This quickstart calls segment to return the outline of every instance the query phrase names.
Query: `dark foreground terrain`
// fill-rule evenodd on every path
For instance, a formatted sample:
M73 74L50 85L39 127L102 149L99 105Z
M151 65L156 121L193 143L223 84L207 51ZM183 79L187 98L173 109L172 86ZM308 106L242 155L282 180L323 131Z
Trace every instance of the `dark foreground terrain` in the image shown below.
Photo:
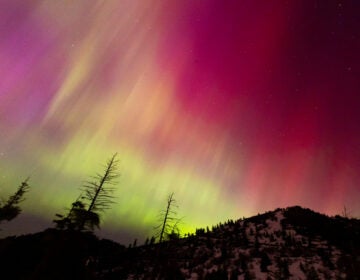
M327 279L360 279L360 220L341 217L330 217L296 206L256 215L250 218L218 224L210 229L198 229L196 234L180 238L174 238L160 244L150 244L129 248L105 239L101 240L91 233L64 231L49 229L39 233L0 239L0 257L1 279L200 279Z

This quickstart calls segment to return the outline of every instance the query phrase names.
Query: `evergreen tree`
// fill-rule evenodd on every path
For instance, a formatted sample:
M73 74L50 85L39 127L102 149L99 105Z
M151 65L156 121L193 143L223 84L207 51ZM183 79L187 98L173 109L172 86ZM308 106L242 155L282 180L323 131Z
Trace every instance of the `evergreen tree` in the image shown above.
M56 219L52 221L56 224L56 228L60 229L77 230L81 230L80 225L82 224L83 220L83 216L86 212L84 203L80 200L81 198L81 194L76 201L72 203L72 206L66 216L60 214L56 214L56 216L60 219Z
M9 198L3 205L0 202L0 223L5 220L9 221L13 219L18 216L21 212L21 208L18 206L24 199L23 197L25 193L29 190L29 186L28 184L29 178L26 179L26 180L22 182L15 193L11 196Z
M144 243L145 246L149 245L149 241L150 242L148 237L147 237Z

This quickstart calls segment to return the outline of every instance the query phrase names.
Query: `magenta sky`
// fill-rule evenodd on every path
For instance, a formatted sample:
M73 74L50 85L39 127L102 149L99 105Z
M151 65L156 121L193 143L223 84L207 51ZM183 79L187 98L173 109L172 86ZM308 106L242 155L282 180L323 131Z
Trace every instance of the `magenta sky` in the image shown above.
M28 216L50 220L53 214L68 206L77 194L77 186L114 152L118 152L122 162L121 191L131 190L111 212L111 218L104 218L108 232L120 230L146 233L167 194L172 191L176 193L189 229L276 208L297 204L330 214L340 213L344 204L354 216L360 216L360 109L360 3L356 1L214 1L210 0L180 1L81 1L2 1L0 12L0 170L1 195L6 197L25 176L31 174L34 187L24 206ZM20 225L26 221L20 219L13 227L13 232L31 230ZM131 212L135 206L139 211L135 214Z

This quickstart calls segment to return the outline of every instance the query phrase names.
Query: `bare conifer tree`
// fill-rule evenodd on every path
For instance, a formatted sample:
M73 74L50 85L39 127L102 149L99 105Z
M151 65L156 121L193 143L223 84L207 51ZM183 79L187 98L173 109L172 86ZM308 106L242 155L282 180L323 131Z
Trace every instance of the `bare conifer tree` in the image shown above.
M342 216L345 218L350 218L350 213L348 209L347 209L345 205L344 205L342 213Z
M168 196L166 209L160 212L160 216L159 220L161 224L154 228L158 231L156 235L159 237L159 243L160 243L166 238L170 239L176 236L179 236L179 228L178 226L181 220L181 219L177 218L177 212L173 209L178 207L174 198L174 193L172 193Z
M117 171L118 160L116 158L117 154L115 154L108 160L103 173L99 173L92 177L93 181L87 181L83 187L81 188L82 194L72 205L67 216L57 214L55 215L61 219L54 221L59 229L63 228L79 230L87 229L92 230L96 227L99 228L100 222L100 213L110 208L110 207L114 202L114 198L113 193L115 189L114 186L116 184L115 180L119 175Z

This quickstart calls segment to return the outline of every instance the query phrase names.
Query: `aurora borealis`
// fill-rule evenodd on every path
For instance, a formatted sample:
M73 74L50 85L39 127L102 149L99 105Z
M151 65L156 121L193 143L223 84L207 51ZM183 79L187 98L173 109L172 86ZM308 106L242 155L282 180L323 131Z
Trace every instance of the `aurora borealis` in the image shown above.
M345 204L353 216L360 217L360 70L360 1L299 1L201 0L167 1L163 0L51 1L1 0L0 7L0 196L7 197L29 174L32 188L23 204L23 214L10 223L2 225L3 230L0 234L21 233L49 227L56 213L62 212L77 198L81 184L101 168L116 151L119 155L121 176L118 181L117 204L103 215L103 232L121 241L150 235L158 213L164 207L167 195L173 191L179 206L179 215L184 217L184 231L281 207L299 205L332 215L339 214Z

